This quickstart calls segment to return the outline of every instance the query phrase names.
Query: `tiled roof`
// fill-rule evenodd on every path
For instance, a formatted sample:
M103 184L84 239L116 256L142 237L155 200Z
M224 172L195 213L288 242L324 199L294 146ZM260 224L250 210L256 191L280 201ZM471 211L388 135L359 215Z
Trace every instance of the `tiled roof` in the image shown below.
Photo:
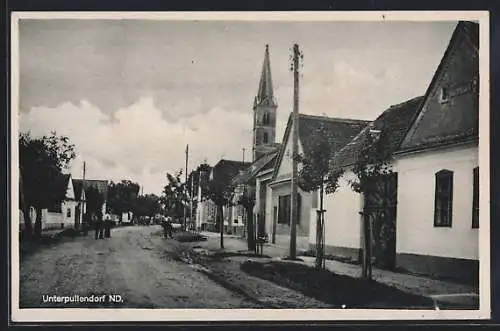
M252 164L250 162L246 162L222 159L213 167L212 172L213 177L212 178L213 181L217 182L220 187L229 187L231 184L233 178L242 170L243 170Z
M420 96L399 104L392 106L386 110L374 121L367 126L352 140L335 155L331 162L331 167L336 168L342 168L353 164L357 162L361 156L364 144L367 140L368 136L370 130L380 130L384 132L384 136L387 144L386 146L388 153L392 154L398 149L406 133L411 122L415 115L419 110L424 96Z
M308 158L313 148L314 140L318 138L318 135L322 135L327 140L329 145L334 146L331 150L333 155L328 156L331 158L343 147L350 141L364 128L370 123L370 121L353 119L339 118L334 118L323 116L316 116L303 114L299 114L299 137L303 150L304 157ZM284 134L283 141L276 163L279 164L283 157L288 139L292 129L292 120L293 112L289 117L286 129ZM275 167L273 174L273 180L276 180L278 167Z
M232 185L236 185L248 183L250 181L257 175L259 171L273 167L278 153L277 151L266 154L254 162L248 167L241 172L236 176L232 179Z
M52 189L53 198L58 201L63 201L66 196L67 189L68 185L68 182L71 176L70 174L62 174L56 178L53 182Z
M72 181L73 183L73 187L76 201L77 200L79 200L81 196L83 184L82 181L74 179Z
M51 212L60 212L60 202L66 198L67 189L69 180L71 178L71 174L61 174L55 178L52 183L50 191L50 201L47 209Z
M399 153L430 148L457 143L477 140L479 133L479 95L478 88L479 62L478 52L479 28L478 23L468 22L459 22L452 36L442 59L427 90L420 112L416 115L410 128L401 146ZM442 88L446 89L450 95L446 101L442 100Z
M365 127L370 123L370 121L339 118L332 118L321 116L316 116L301 114L299 116L299 134L300 142L302 145L304 156L307 158L312 148L313 138L316 133L323 135L325 131L329 133L325 138L333 147L332 152L336 153L352 139Z
M95 188L103 195L105 199L107 198L108 188L108 182L107 180L103 180L85 179L85 187L86 191L89 187L93 187ZM74 179L73 182L74 183L76 182L79 186L83 185L83 180L81 179ZM75 191L76 193L76 188Z

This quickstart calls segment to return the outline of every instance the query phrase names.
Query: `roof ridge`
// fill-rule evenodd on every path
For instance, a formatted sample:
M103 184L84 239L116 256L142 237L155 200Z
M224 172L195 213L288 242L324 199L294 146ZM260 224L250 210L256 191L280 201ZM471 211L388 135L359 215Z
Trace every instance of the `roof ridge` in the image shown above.
M395 108L399 108L403 106L408 105L410 103L418 101L420 99L425 97L425 95L421 95L419 96L418 96L403 102L391 105L390 105L388 109Z
M468 34L465 26L479 25L477 23L466 21L459 21L456 26L449 39L445 50L436 69L435 70L430 82L427 87L418 111L414 115L409 124L399 148L402 148L406 142L411 140L414 136L421 124L421 119L424 115L426 111L424 108L432 92L437 84L439 84L443 77L443 72L447 67L449 59L457 50L456 45L458 38L463 34L467 36Z
M299 117L309 118L314 119L339 122L350 123L354 123L371 122L370 120L354 119L351 118L333 117L318 115L313 115L309 114L299 113Z

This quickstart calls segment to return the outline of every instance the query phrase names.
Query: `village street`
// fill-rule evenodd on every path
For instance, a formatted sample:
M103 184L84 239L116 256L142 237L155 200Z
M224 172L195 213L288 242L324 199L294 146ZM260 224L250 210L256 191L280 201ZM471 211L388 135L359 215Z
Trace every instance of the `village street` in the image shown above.
M53 246L44 247L22 260L20 270L20 308L51 307L76 307L72 303L43 303L42 296L72 296L76 295L83 296L109 294L122 295L123 303L85 304L89 307L96 307L149 308L255 308L257 305L211 281L207 276L194 270L190 265L177 261L166 248L173 249L174 241L162 238L160 228L156 226L145 227L136 226L113 229L111 240L95 240L91 231L87 237L70 238Z

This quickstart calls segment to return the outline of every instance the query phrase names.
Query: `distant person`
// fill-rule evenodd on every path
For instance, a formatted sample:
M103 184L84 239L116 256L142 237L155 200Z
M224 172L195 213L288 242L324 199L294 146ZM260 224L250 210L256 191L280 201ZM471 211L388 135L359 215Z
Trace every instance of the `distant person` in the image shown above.
M97 215L94 214L92 217L92 224L94 228L95 232L95 239L99 239L100 237L100 230L101 232L100 226L100 222Z
M173 234L172 219L169 217L167 217L163 223L162 221L162 225L164 230L164 234L165 238L173 238Z
M106 238L110 238L111 234L111 229L112 223L111 218L109 214L107 214L105 215L104 224L104 237Z
M98 215L99 231L99 239L104 239L104 222L103 215L101 214Z

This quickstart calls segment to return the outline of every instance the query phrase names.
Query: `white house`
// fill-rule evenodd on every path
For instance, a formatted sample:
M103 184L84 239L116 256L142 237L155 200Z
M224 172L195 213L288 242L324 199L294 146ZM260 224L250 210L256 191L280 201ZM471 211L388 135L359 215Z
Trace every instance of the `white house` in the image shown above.
M358 159L367 135L374 129L387 143L386 153L392 154L392 175L385 177L385 211L382 226L374 228L374 238L375 264L380 263L384 267L397 267L419 273L443 276L474 282L478 279L479 176L478 163L478 122L479 118L477 78L479 69L478 52L478 24L460 21L453 34L448 47L424 96L392 107L386 111L335 156L332 161L332 167L343 168L345 172L339 183L338 191L326 197L326 253L346 256L356 259L359 255L363 240L360 211L371 201L369 196L362 196L353 192L349 184L354 175L350 168ZM393 235L384 243L377 241L387 229L393 230ZM311 244L315 242L315 231L310 231Z
M42 230L45 230L55 228L61 228L76 227L81 223L82 211L85 212L85 205L83 202L85 198L84 192L80 187L75 190L74 180L72 179L70 174L62 174L54 181L51 189L52 197L51 206L45 209L42 209Z
M479 250L478 246L479 208L479 175L478 148L479 126L479 97L478 86L479 68L478 47L479 33L478 24L469 22L460 22L456 28L441 62L428 88L420 112L412 124L396 156L399 187L398 191L397 264L402 267L413 271L448 276L477 282L479 273L478 268Z
M363 157L363 150L368 142L369 135L380 132L379 143L383 145L385 153L390 156L398 149L412 120L419 110L423 97L418 97L397 105L392 106L386 110L374 121L366 127L350 142L335 155L331 163L332 168L342 169L343 173L338 182L338 188L333 194L325 195L324 199L325 219L325 253L355 260L360 258L363 245L362 226L362 218L360 214L364 207L364 197L352 189L351 182L358 180L352 170L353 166ZM385 254L391 255L382 257L391 261L384 261L394 265L395 261L395 240L391 247L387 247ZM312 219L310 235L310 248L314 249L316 241L316 221ZM396 222L394 213L388 213L394 217L386 221ZM380 244L376 241L375 245Z
M270 237L275 239L277 243L285 244L289 242L291 211L290 205L291 197L292 147L292 115L290 115L272 175L267 185L268 189L267 195L268 201L266 211L266 227L270 233ZM333 146L333 152L338 151L366 126L369 122L360 120L333 118L300 114L299 121L298 153L307 158L312 151L315 140L320 139L327 139L328 143ZM299 217L297 221L297 248L307 249L309 240L310 224L316 218L317 200L317 193L306 192L299 186L298 191L298 210Z
M232 180L243 170L250 166L251 162L246 162L222 159L211 169L210 180L220 193L228 196L232 186ZM217 207L213 201L205 199L202 205L202 208L207 208L207 217L205 229L219 231L219 227L220 217L223 217L224 227L225 233L242 232L242 224L238 224L238 219L231 219L232 215L232 207L229 203L223 206L222 215L218 215Z
M272 151L262 155L248 167L242 171L232 180L233 190L233 219L237 219L242 220L241 224L244 226L249 218L245 209L239 202L242 195L247 194L253 194L255 198L255 204L252 214L252 219L255 225L254 228L257 235L263 235L270 232L266 232L265 220L266 200L266 193L267 183L258 179L260 173L264 171L268 173L272 170L278 154L276 150L274 151Z

